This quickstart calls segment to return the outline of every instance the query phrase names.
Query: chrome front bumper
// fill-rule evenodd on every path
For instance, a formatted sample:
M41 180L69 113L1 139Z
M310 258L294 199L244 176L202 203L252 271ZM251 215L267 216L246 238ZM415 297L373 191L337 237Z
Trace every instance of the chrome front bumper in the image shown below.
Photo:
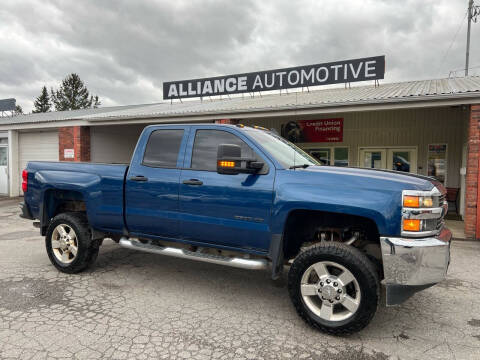
M444 227L441 232L435 237L416 239L406 238L384 237L380 237L384 274L384 280L383 282L386 287L387 301L387 305L396 305L401 303L407 299L416 292L431 286L445 279L450 259L450 241L452 236L451 231Z

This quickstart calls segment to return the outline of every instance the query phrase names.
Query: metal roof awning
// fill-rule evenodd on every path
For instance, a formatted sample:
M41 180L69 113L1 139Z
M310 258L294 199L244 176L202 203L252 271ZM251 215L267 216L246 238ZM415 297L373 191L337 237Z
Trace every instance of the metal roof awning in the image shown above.
M97 124L108 124L114 121L120 123L129 123L150 120L160 122L167 121L200 121L226 118L276 116L281 115L360 111L414 107L425 107L480 103L480 77L472 77L426 80L382 84L378 86L370 85L347 88L330 88L310 91L268 94L249 96L239 96L221 99L167 102L151 104L108 107L70 111L30 114L0 119L0 130L16 128L42 126L61 126L53 122L64 122L63 126Z

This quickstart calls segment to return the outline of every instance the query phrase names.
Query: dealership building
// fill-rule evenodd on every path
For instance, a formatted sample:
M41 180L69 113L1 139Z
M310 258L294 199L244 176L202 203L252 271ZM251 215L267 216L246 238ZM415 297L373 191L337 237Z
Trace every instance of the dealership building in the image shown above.
M129 163L138 137L146 125L164 123L221 123L255 125L273 129L319 159L323 164L337 166L352 166L387 169L434 176L447 187L451 213L464 221L464 233L467 238L480 239L480 208L476 208L480 195L479 183L480 101L480 76L390 83L380 83L374 80L360 86L341 85L335 88L300 88L294 91L285 89L268 93L254 92L232 96L225 95L191 100L170 100L155 104L109 107L72 111L42 113L0 118L0 193L13 197L21 195L21 171L31 160L104 162L111 163Z

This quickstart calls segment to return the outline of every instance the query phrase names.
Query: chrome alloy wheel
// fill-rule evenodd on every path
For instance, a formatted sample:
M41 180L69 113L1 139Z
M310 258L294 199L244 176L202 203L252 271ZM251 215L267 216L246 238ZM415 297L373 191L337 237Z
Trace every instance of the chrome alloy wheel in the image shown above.
M342 321L347 319L354 315L359 308L361 297L361 292L358 282L352 273L346 268L338 263L326 261L322 261L314 264L307 268L302 277L300 288L303 300L309 310L322 319L329 321Z
M78 251L78 242L77 237L74 230L69 225L63 224L59 224L54 230L52 234L51 244L53 252L57 260L65 264L69 264L76 258Z

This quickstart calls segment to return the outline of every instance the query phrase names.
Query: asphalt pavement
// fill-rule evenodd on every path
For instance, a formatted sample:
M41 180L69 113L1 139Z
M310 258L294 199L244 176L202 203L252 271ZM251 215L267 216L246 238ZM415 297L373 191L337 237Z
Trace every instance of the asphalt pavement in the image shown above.
M370 325L361 332L347 337L332 337L312 329L299 318L291 305L286 287L271 282L268 273L243 270L137 252L121 248L112 241L105 241L96 264L92 269L77 275L62 274L51 265L46 254L43 239L31 222L18 217L19 212L16 200L0 200L0 359L133 359L352 359L370 360L381 359L480 359L480 242L455 241L452 245L452 260L447 280L414 296L399 307L387 308L382 304Z

